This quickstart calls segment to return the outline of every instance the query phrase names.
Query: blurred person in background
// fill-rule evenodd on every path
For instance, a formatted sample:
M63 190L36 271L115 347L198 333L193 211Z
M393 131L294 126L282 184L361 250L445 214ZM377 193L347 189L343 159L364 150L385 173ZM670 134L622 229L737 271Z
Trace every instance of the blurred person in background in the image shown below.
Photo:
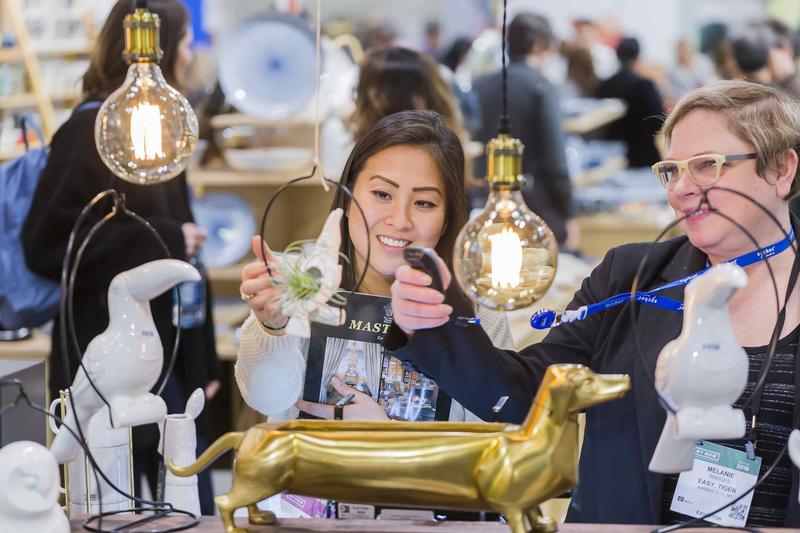
M771 35L768 53L767 65L774 85L796 98L800 98L800 73L795 62L796 52L794 44L797 32L792 31L787 25L777 19L769 19L764 26L770 31Z
M623 100L627 105L626 115L609 125L607 137L612 139L625 141L627 148L626 156L631 167L648 167L660 159L660 155L655 143L655 136L663 124L664 111L661 96L654 82L638 74L640 48L638 40L632 37L626 37L621 40L617 48L617 53L621 66L615 75L601 83L597 95L602 98L615 98Z
M422 45L422 51L430 56L430 57L435 59L439 57L441 49L441 32L439 22L432 20L425 23L424 34L424 39Z
M576 43L568 43L566 42L562 44L560 52L566 60L566 79L562 87L561 95L563 98L578 97L588 98L595 97L600 81L595 72L593 57L590 51L583 46Z
M471 136L475 136L479 133L481 125L481 118L480 105L477 97L472 90L472 84L470 74L464 67L466 57L472 46L472 39L467 37L458 37L442 56L440 62L446 69L445 79L449 78L451 88L456 99L465 125Z
M745 30L743 34L731 40L731 51L741 75L737 78L763 84L771 84L773 80L768 64L769 54L769 33L764 27L752 26Z
M588 19L579 19L574 22L575 32L575 43L590 51L593 61L594 69L596 74L599 79L604 80L612 76L619 69L619 62L613 48L599 40L597 27L595 23Z
M126 196L126 206L150 223L165 242L173 258L183 260L199 252L205 239L205 232L193 222L185 172L167 182L146 186L128 183L115 176L100 159L94 139L95 121L101 103L124 82L129 67L122 55L125 44L123 18L133 10L130 0L120 0L113 7L100 33L83 80L84 100L53 136L46 166L41 176L22 234L23 247L29 268L40 275L58 282L70 232L84 206L103 190L114 189ZM165 258L155 239L144 228L127 218L115 217L100 229L86 251L76 278L74 298L75 322L78 344L83 354L89 342L108 327L108 289L113 276L149 261ZM219 387L220 370L215 346L210 287L206 286L207 294L205 324L182 331L175 366L162 394L169 413L183 413L189 396L198 387L205 389L206 400L212 400ZM149 9L160 17L160 45L164 52L160 65L165 78L172 87L182 88L191 57L192 32L187 10L180 0L149 0ZM136 495L141 496L139 479L145 474L152 494L156 494L157 473L161 460L157 450L159 433L155 424L133 427L133 451ZM78 368L77 360L70 360L70 367L64 370L61 348L62 331L56 318L52 336L50 387L51 397L59 398L58 390L68 387ZM173 301L172 290L150 302L153 319L164 348L165 364L174 344L176 331L172 323ZM214 514L213 495L209 470L198 475L202 514ZM197 419L199 453L205 448L206 417L204 413ZM78 237L78 243L86 237L90 225L98 219L90 216ZM94 212L107 213L110 204L107 198ZM63 381L68 371L69 381Z
M542 73L541 66L551 56L554 37L549 21L542 16L520 12L509 24L507 34L508 69L507 73L508 113L511 118L511 136L520 139L525 146L522 169L528 179L522 190L526 204L547 222L563 249L576 249L578 242L578 227L571 219L573 215L572 188L566 162L562 119L557 91ZM478 140L485 143L497 135L498 119L501 114L502 88L502 72L498 71L475 80L473 88L479 99L483 118ZM476 159L476 175L485 176L485 156Z
M695 52L689 40L684 38L677 41L675 48L675 65L668 71L668 85L669 97L672 101L676 101L692 90L707 85L716 79L712 62L707 56Z

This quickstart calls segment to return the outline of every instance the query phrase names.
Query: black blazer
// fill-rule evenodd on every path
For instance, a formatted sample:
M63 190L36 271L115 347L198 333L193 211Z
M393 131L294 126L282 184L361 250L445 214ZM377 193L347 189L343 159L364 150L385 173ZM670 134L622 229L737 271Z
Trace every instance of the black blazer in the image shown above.
M623 99L627 106L626 115L608 126L608 137L624 141L627 146L627 159L631 167L648 167L660 160L660 156L654 141L655 136L663 124L664 112L660 94L655 84L651 81L638 75L626 68L622 68L615 75L601 83L598 89L598 97Z
M600 373L626 373L632 377L632 390L622 398L587 410L585 437L579 464L579 483L574 492L567 519L574 522L655 524L659 522L664 476L649 472L648 467L667 415L659 404L652 380L658 355L665 344L679 335L682 327L682 314L669 312L650 306L634 306L627 304L551 330L542 342L525 348L519 353L496 349L481 328L460 328L449 323L439 328L418 331L409 339L394 325L383 342L401 359L410 362L440 385L451 396L481 418L490 419L492 407L500 396L510 395L502 415L506 420L519 423L524 419L547 367L555 363L576 363L585 365ZM642 259L647 261L638 289L650 289L705 267L706 256L690 244L685 236L661 243L625 245L611 250L600 264L582 284L568 308L599 302L612 295L631 290L631 283ZM800 526L797 501L798 475L794 469L786 526ZM451 284L447 297L456 315L471 316L471 307ZM635 308L637 316L636 324L646 365L637 356L632 312ZM665 296L682 299L683 287L663 291ZM799 409L795 397L795 416Z
M558 242L562 244L566 236L566 221L573 216L572 190L566 162L561 113L557 94L551 83L537 70L522 61L513 61L508 68L508 108L511 124L511 135L521 140L525 147L523 155L523 173L529 178L522 192L528 207L542 217L552 229ZM473 90L478 97L482 116L482 124L477 139L485 143L497 135L498 121L501 111L501 72L479 78L473 85ZM477 176L485 175L485 156L476 157L475 172Z

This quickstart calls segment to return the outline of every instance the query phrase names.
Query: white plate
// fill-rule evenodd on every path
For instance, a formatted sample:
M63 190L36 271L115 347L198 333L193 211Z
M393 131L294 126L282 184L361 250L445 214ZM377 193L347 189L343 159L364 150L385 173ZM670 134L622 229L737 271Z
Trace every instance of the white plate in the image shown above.
M315 37L308 25L298 17L285 14L270 14L251 19L233 29L219 48L219 81L228 101L243 113L261 118L277 120L291 116L304 108L315 93Z

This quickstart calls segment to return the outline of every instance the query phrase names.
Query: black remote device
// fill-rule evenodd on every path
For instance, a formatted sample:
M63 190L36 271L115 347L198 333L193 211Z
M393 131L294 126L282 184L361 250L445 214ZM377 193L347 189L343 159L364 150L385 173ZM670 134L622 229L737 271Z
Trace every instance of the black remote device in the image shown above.
M434 251L432 249L424 247L408 247L403 251L403 255L406 262L414 268L422 271L431 277L432 281L430 287L435 290L444 294L444 289Z

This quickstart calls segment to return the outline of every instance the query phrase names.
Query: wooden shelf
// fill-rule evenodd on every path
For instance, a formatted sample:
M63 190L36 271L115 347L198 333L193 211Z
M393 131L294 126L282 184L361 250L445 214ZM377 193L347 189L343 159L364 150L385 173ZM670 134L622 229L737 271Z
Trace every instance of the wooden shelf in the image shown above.
M242 270L247 263L246 261L242 263L238 263L227 267L211 269L208 270L208 276L211 281L224 282L240 282Z
M310 119L296 118L274 119L268 119L255 117L239 113L218 114L210 119L210 124L214 129L236 126L289 126L293 127L302 126L314 127L314 121Z
M38 47L34 44L34 50L36 54L42 58L83 57L87 57L91 55L92 49L87 43L82 45L68 45L61 47L50 45Z
M35 95L32 93L21 93L12 95L0 97L0 109L21 109L31 107L35 107L37 103Z
M23 359L46 360L49 356L51 347L50 336L38 329L33 329L31 338L18 341L4 341L0 342L0 359Z
M567 118L563 121L563 125L566 132L571 133L585 134L593 130L610 123L624 116L626 112L625 105L618 100L613 100L609 99L587 113L573 117Z
M625 156L620 155L615 157L609 158L600 165L587 170L575 177L574 183L575 187L584 188L595 185L604 181L612 175L625 169L628 163Z
M21 51L16 47L11 47L9 48L0 48L0 63L3 64L18 62L21 62L23 58Z
M36 96L32 93L20 93L12 95L0 97L0 110L23 109L37 106ZM56 102L70 102L80 98L80 93L74 90L67 90L53 93L48 95L51 101Z
M55 102L66 102L75 101L80 99L82 95L79 91L75 90L63 90L65 91L60 91L49 94L50 99Z
M268 186L277 187L283 185L292 179L308 174L311 168L304 168L284 170L242 171L228 168L216 169L190 169L187 175L188 181L191 185L228 187L239 186ZM321 186L318 178L300 181L295 185L307 187Z
M87 45L68 45L61 47L50 45L38 47L34 45L34 53L43 59L60 58L88 57L91 53L91 48ZM5 48L0 48L0 63L16 63L23 62L24 58L21 50L17 47L9 47Z

